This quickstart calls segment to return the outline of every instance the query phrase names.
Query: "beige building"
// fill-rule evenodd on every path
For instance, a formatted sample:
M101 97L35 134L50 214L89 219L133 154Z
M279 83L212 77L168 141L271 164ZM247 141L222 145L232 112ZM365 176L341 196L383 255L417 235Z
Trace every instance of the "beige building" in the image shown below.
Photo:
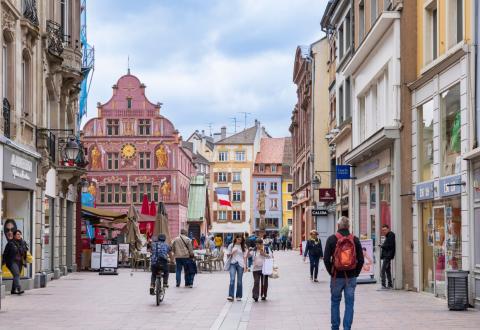
M262 138L269 136L257 120L254 126L228 137L226 135L226 129L222 129L222 134L219 139L215 144L211 168L212 188L212 194L211 198L212 204L211 210L213 215L211 232L220 234L252 232L254 216L254 204L253 196L255 187L252 186L252 177L254 169L254 164L256 156L260 149L260 142ZM229 197L233 207L221 206L217 198L215 191L216 188L228 188L230 193Z
M0 18L2 51L0 55L2 84L2 112L0 144L0 157L3 167L1 175L1 213L2 225L10 219L8 227L14 224L21 229L34 257L33 265L24 274L23 287L27 289L42 284L40 280L56 278L76 269L76 208L80 175L84 174L82 153L74 157L66 153L67 142L69 150L77 154L81 147L76 141L79 85L82 80L82 49L80 43L80 21L81 9L80 0L62 1L4 1L0 4ZM9 289L11 282L4 272L4 283ZM5 235L3 238L2 251L5 244Z

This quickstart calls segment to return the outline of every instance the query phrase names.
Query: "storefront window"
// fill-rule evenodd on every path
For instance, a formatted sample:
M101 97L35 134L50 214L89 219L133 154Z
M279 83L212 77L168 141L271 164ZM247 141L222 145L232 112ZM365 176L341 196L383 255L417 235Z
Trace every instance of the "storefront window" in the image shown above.
M434 279L433 256L434 234L434 225L433 221L432 212L433 205L430 201L426 203L422 203L420 207L422 219L422 261L423 269L422 273L423 277L423 291L431 293L434 293Z
M461 126L460 103L460 84L457 84L441 94L441 165L441 172L442 176L446 176L460 173L461 159L460 155L461 137Z
M367 206L368 198L368 194L369 186L367 185L362 185L359 189L360 202L359 219L359 229L360 239L367 239L368 237L368 220L369 222L368 215L368 204Z
M376 189L375 184L370 184L370 237L373 241L373 244L375 244L376 234L376 205Z
M380 219L381 225L387 224L391 229L391 208L390 185L390 179L387 177L380 179Z
M445 297L446 293L445 276L445 271L452 270L458 270L462 268L461 262L462 258L461 241L461 207L460 197L455 199L447 200L435 203L433 207L433 257L434 267L435 289L435 294L440 297Z
M433 176L433 123L434 105L432 99L418 108L418 139L417 144L418 146L419 172L420 181L432 180Z

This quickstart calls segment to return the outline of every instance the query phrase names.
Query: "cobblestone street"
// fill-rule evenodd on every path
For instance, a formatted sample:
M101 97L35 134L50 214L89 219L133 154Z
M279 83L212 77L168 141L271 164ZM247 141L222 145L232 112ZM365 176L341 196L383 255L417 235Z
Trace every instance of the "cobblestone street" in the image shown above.
M95 273L76 273L49 283L47 288L29 291L22 296L7 296L2 305L0 329L27 329L34 323L36 329L229 329L328 329L330 314L327 274L324 270L319 283L311 283L308 278L308 264L304 264L296 252L276 252L275 257L280 270L280 279L270 281L268 301L255 303L251 297L252 277L250 273L244 275L245 287L243 302L226 302L228 276L227 272L203 273L196 276L194 289L170 287L167 292L164 302L157 307L152 296L147 294L149 273L138 271L131 274L129 270L121 270L119 276L100 276ZM428 295L401 291L379 292L376 285L358 285L355 308L354 329L477 329L480 322L480 312L473 310L466 312L449 312L445 301ZM174 284L174 277L170 275L170 284Z

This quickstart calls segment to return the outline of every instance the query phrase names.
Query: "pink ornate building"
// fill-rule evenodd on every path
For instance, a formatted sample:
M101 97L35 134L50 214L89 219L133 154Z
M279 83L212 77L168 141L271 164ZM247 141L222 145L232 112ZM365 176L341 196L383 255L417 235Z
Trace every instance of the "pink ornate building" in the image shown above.
M171 122L160 114L160 103L153 104L145 96L146 86L136 77L129 73L120 78L113 88L113 95L107 103L98 105L98 118L91 119L85 125L83 131L83 143L89 161L88 170L89 190L95 197L97 207L119 211L126 211L132 202L140 208L145 193L150 201L164 201L169 216L171 236L175 237L181 228L186 227L189 183L194 171L191 152L183 147L180 135Z

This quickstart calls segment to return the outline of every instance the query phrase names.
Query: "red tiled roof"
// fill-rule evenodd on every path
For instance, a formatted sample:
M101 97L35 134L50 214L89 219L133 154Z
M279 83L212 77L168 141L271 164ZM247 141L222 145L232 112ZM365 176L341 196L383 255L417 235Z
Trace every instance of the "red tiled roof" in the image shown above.
M284 147L285 143L285 138L262 138L261 141L260 150L257 154L255 163L272 164L283 164Z

